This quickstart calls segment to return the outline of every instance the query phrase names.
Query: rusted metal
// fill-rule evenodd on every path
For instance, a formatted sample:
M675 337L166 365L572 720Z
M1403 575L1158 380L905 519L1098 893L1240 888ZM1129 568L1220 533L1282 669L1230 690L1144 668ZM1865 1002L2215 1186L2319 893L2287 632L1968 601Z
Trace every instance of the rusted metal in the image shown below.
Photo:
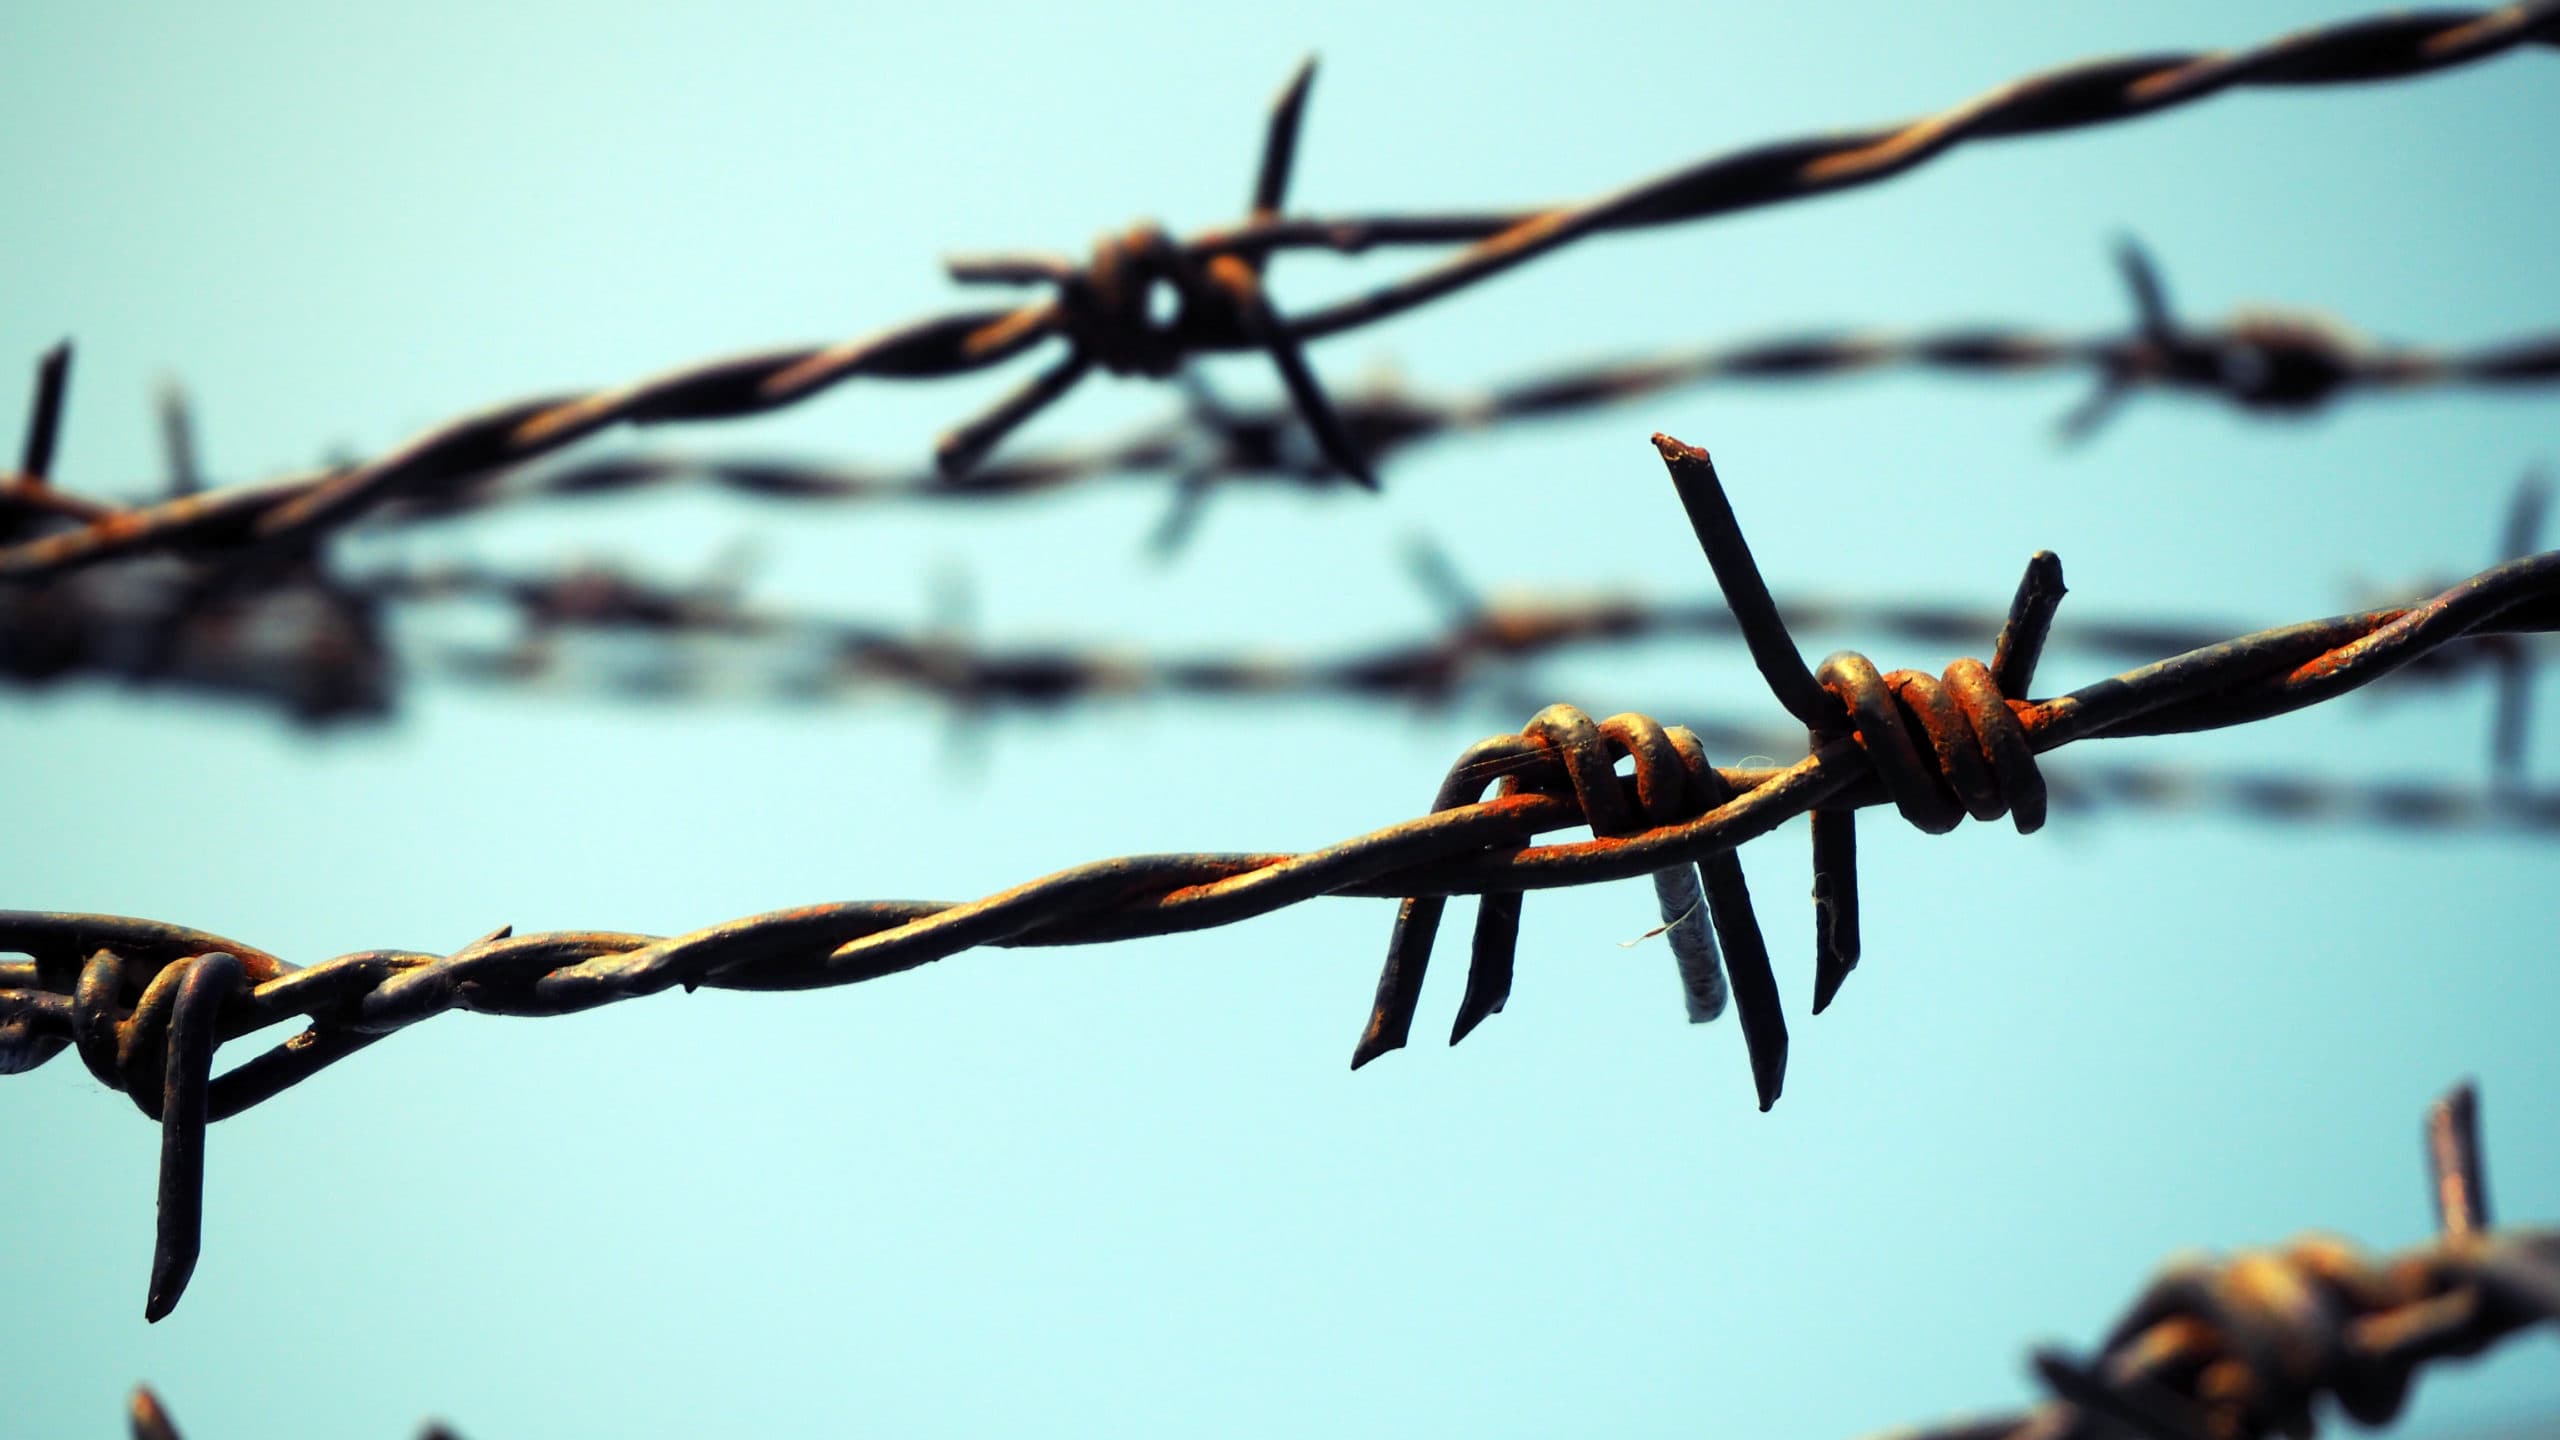
M2425 1130L2439 1231L2449 1237L2467 1237L2489 1229L2491 1224L2482 1151L2478 1136L2477 1089L2467 1082L2456 1087L2426 1113Z
M1365 478L1369 461L1302 355L1306 342L1376 323L1598 234L1689 222L1884 181L1969 141L2048 133L2135 118L2237 88L2358 83L2427 73L2560 36L2560 0L2531 0L2501 9L2378 16L2310 29L2249 50L2100 60L2031 76L1941 112L1897 125L1766 144L1701 161L1577 204L1489 213L1294 217L1276 213L1294 157L1308 71L1286 87L1268 122L1247 219L1179 241L1143 223L1106 238L1087 261L1046 254L960 259L949 268L962 281L1049 286L1053 297L1008 308L950 312L828 347L789 347L697 364L616 388L503 402L437 426L369 462L184 496L0 548L0 580L21 581L148 550L178 548L243 564L298 549L393 502L425 500L490 471L521 465L614 426L753 416L801 401L854 378L932 379L988 369L1056 341L1062 352L1016 391L946 435L937 450L944 470L963 471L1094 370L1168 378L1193 356L1252 349L1270 354L1301 419L1340 475ZM1262 290L1263 269L1278 252L1351 251L1419 245L1464 248L1397 281L1291 317L1277 313ZM2298 403L2323 388L2284 363L2290 342L2261 340L2266 362L2232 384L2272 406ZM2121 369L2180 383L2203 372L2176 358ZM2162 319L2147 343L2184 355ZM1155 312L1159 292L1177 301L1169 317Z
M2311 1233L2277 1249L2247 1251L2220 1259L2181 1258L2160 1270L2087 1359L2053 1346L2032 1351L2031 1365L2051 1397L2028 1411L1899 1430L1877 1440L2116 1440L2128 1433L2156 1440L2311 1440L2324 1403L2364 1426L2386 1425L2400 1414L2421 1371L2441 1361L2477 1355L2542 1325L2560 1326L2560 1228L2488 1229L2485 1198L2473 1188L2470 1209L2444 1212L2436 1239L2389 1256L2369 1256L2341 1238ZM2465 1083L2429 1113L2431 1187L2440 1198L2479 1178L2475 1096ZM131 1400L134 1440L181 1440L156 1395L144 1387ZM420 1440L457 1440L452 1431L431 1423Z
M26 1070L75 1045L91 1072L161 1121L165 1154L193 1155L203 1124L247 1109L392 1032L448 1010L557 1016L675 988L804 989L859 983L983 946L1082 944L1223 926L1322 895L1428 897L1508 894L1636 876L1709 861L1805 812L1842 816L1885 801L1919 824L2006 808L2032 829L2038 754L2100 735L2183 733L2244 723L2341 696L2467 634L2560 628L2560 551L2509 561L2417 603L2242 635L2041 701L2000 693L1987 668L1960 661L1943 705L1911 671L1864 680L1868 666L1835 665L1836 689L1808 670L1765 590L1705 452L1656 437L1755 657L1816 740L1805 759L1777 769L1714 769L1695 734L1630 715L1583 738L1561 710L1523 734L1480 742L1441 794L1448 807L1308 853L1130 855L1074 867L971 903L851 902L767 913L669 938L603 931L491 936L451 953L367 950L299 970L237 941L127 917L0 911L0 951L30 958L0 965L0 1068ZM300 1015L311 1022L298 1036L205 1083L202 1109L163 1097L167 1085L193 1085L206 1047ZM183 1278L192 1254L187 1216L165 1207L155 1276ZM1758 937L1746 906L1722 904L1713 873L1705 886L1710 917L1733 955ZM1590 751L1648 754L1657 784L1626 789ZM1361 1058L1394 1048L1411 1016L1373 1012ZM1396 944L1412 978L1380 986L1381 1005L1418 990L1426 943ZM1478 932L1478 967L1508 966L1512 924ZM1754 1055L1762 1095L1773 1098L1781 1080L1765 1022ZM1879 738L1885 715L1930 741L1888 754ZM238 958L240 970L188 984L217 952ZM1534 844L1542 831L1592 827L1592 840ZM1959 776L1956 753L1977 750L1982 774ZM1831 871L1834 894L1854 895L1854 870ZM1504 793L1476 802L1465 789L1499 778ZM154 1289L154 1312L175 1301L174 1287Z
M2388 1257L2369 1257L2335 1237L2309 1235L2279 1249L2174 1263L2160 1272L2087 1360L2052 1347L2035 1352L2034 1367L2054 1398L2028 1413L1901 1433L1908 1440L2092 1440L2128 1432L2164 1440L2253 1440L2278 1435L2308 1440L2324 1401L2365 1427L2386 1424L2400 1414L2418 1371L2437 1360L2471 1356L2539 1325L2560 1324L2560 1229L2489 1230L2483 1198L2473 1215L2446 1210L2435 1240ZM2441 1198L2464 1183L2456 1156L2470 1157L2468 1181L2477 1182L2474 1094L2466 1083L2440 1102L2430 1115L2430 1187Z

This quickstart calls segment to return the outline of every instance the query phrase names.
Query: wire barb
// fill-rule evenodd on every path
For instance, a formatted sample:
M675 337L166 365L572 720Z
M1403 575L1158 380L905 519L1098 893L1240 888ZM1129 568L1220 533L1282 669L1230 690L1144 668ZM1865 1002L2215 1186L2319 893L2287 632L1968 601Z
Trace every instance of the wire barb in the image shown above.
M2478 1125L2477 1088L2466 1080L2428 1110L2425 1127L2428 1158L2439 1233L2449 1239L2468 1238L2488 1229L2491 1223Z
M2056 1346L2033 1351L2032 1367L2054 1399L2029 1413L1903 1433L1903 1440L2096 1440L2124 1429L2160 1440L2310 1440L2324 1399L2363 1426L2384 1425L2401 1413L2418 1370L2433 1361L2472 1354L2537 1325L2560 1320L2560 1229L2489 1231L2484 1200L2475 1190L2477 1229L2443 1228L2434 1241L2392 1257L2367 1257L2342 1241L2312 1234L2275 1250L2244 1252L2224 1260L2179 1262L2161 1270L2085 1362ZM2474 1180L2478 1172L2476 1138L2467 1132L2474 1092L2466 1082L2429 1111L2430 1169L2441 1202L2447 1156L2432 1137L2459 1138Z

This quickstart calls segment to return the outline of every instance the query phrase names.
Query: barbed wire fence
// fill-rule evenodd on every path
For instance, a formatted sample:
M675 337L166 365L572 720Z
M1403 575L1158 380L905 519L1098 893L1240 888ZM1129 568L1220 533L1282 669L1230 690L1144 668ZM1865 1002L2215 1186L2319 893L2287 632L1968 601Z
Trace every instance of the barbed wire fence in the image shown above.
M448 1010L554 1017L676 988L803 989L861 983L983 946L1090 944L1228 925L1326 894L1405 897L1354 1068L1405 1044L1446 895L1482 896L1455 1042L1507 1001L1523 892L1651 875L1694 1021L1737 1010L1762 1109L1777 1101L1788 1044L1772 970L1733 849L1798 815L1812 816L1817 927L1815 1010L1825 1009L1861 956L1855 810L1886 802L1925 833L2008 815L2023 834L2042 826L2050 803L2036 755L2094 735L2177 734L2251 722L2338 697L2472 633L2536 633L2560 627L2560 550L2509 561L2418 603L2246 634L2039 701L2026 700L2063 592L2060 560L2042 552L2029 565L1988 664L1958 659L1941 677L1877 667L1848 650L1808 669L1763 582L1707 453L1657 435L1674 487L1758 670L1810 739L1806 759L1777 769L1717 769L1694 731L1630 713L1597 722L1569 705L1548 706L1520 733L1479 742L1452 767L1429 815L1307 853L1129 855L1070 868L970 903L852 902L770 912L667 938L616 932L496 933L450 954L372 949L300 969L262 950L182 926L110 916L0 911L0 950L32 957L0 968L0 1071L29 1070L68 1048L163 1127L161 1217L147 1315L156 1321L174 1307L198 1256L206 1123L250 1108L395 1031ZM217 1078L211 1068L219 1044L299 1014L309 1028ZM1591 841L1535 844L1540 832L1587 826Z
M2225 1258L2181 1257L2162 1267L2087 1359L2052 1345L2033 1350L2032 1370L2050 1398L2029 1411L1900 1430L1876 1440L2108 1440L2127 1433L2155 1440L2256 1440L2313 1435L2324 1406L2368 1427L2388 1423L2401 1413L2421 1372L2450 1360L2477 1356L2540 1325L2560 1326L2560 1228L2495 1228L2488 1195L2476 1089L2465 1081L2428 1109L2424 1127L2428 1181L2437 1221L2433 1239L2390 1256L2371 1256L2338 1237L2313 1232L2277 1249L2246 1251ZM134 1440L183 1440L158 1396L146 1386L135 1391L128 1408ZM429 1422L419 1440L460 1440L443 1423Z
M230 638L264 629L221 608L291 591L340 657L302 670L206 661L209 686L298 695L306 712L389 703L384 609L421 598L433 577L340 578L323 548L334 536L531 495L605 491L687 475L770 494L1007 493L997 447L1095 370L1166 379L1202 355L1259 350L1271 359L1292 409L1241 415L1196 401L1190 458L1157 465L1131 441L1039 485L1156 467L1181 482L1160 545L1179 542L1213 483L1263 473L1375 488L1377 457L1421 437L1609 401L1715 375L1829 373L1890 363L1973 370L2076 365L2100 380L2064 429L2083 435L2146 386L2211 392L2253 409L2301 409L2358 388L2542 382L2560 375L2554 342L2536 338L2465 355L2366 348L2312 327L2252 321L2209 332L2179 328L2147 263L2127 258L2141 320L2134 338L2058 344L2012 333L1889 341L1836 338L1594 370L1473 399L1404 401L1406 427L1329 395L1304 347L1429 303L1595 234L1696 220L1887 179L1964 142L2125 120L2241 86L2341 84L2425 73L2560 36L2560 0L2504 8L2354 20L2232 54L2149 57L2052 71L1907 125L1771 145L1705 161L1578 205L1502 213L1293 218L1282 211L1312 70L1302 68L1275 108L1244 222L1177 241L1147 224L1106 241L1090 260L1007 254L952 261L958 280L1048 287L1044 302L934 316L855 341L714 361L615 389L510 402L443 424L372 460L251 484L205 489L182 402L164 404L171 493L128 506L53 483L70 354L47 357L18 473L0 482L0 592L12 618L90 575L157 565L171 621L132 626L133 674L165 673L190 624ZM2057 798L2035 757L2079 739L2220 729L2324 702L2396 671L2488 663L2524 675L2532 636L2560 627L2560 552L2519 556L2418 601L2212 641L2048 700L2027 699L2062 593L2059 561L2035 557L1987 662L1960 659L1938 678L1841 654L1808 668L1763 583L1706 452L1656 438L1754 666L1808 737L1806 758L1781 768L1716 768L1698 728L1548 705L1521 733L1480 741L1454 765L1429 815L1312 852L1127 856L1080 865L970 903L862 902L771 912L669 938L613 932L494 933L452 952L370 949L305 967L210 933L131 917L0 911L0 1023L0 1074L72 1051L162 1128L159 1218L146 1317L162 1319L180 1299L200 1253L205 1131L404 1027L448 1010L554 1017L674 988L799 989L859 983L982 946L1088 944L1230 924L1326 894L1403 900L1354 1068L1405 1044L1446 896L1480 897L1454 1042L1506 1004L1524 892L1649 876L1693 1021L1736 1010L1761 1108L1780 1098L1788 1045L1772 967L1732 851L1799 814L1812 817L1819 1014L1861 958L1854 811L1885 803L1927 833L2005 816L2032 832ZM2183 1437L2291 1431L2316 1393L2387 1419L2410 1367L2558 1313L2550 1237L2488 1241L2484 1202L2427 1257L2366 1269L2315 1247L2259 1264L2357 1321L2305 1368L2305 1343L2209 1277L2153 1291L2092 1365L2041 1357L2057 1406L1997 1429L1952 1428L1931 1435L2080 1435L2084 1424ZM610 427L764 414L858 377L929 380L1003 365L1053 341L1064 353L995 406L945 433L932 481L641 458L509 486L507 476ZM1279 253L1461 245L1405 278L1291 317L1276 311L1262 277ZM479 575L451 582L555 628L629 623L647 587ZM221 1045L295 1017L301 1033L216 1076ZM2521 754L2523 701L2502 703L2497 755ZM580 583L614 600L584 614L559 599ZM1667 606L1637 624L1676 631ZM1573 827L1591 840L1536 843Z

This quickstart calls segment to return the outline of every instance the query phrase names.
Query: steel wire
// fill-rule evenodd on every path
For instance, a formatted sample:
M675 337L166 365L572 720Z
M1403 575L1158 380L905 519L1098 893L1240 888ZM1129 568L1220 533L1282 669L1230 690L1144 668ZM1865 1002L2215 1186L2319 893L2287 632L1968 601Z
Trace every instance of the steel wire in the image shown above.
M2560 334L2523 336L2464 350L2377 345L2318 315L2259 310L2211 327L2188 327L2169 313L2163 281L2140 248L2128 242L2118 256L2135 300L2137 327L2126 334L2071 336L2012 326L1974 325L1909 334L1854 330L1816 331L1553 369L1461 393L1432 393L1382 375L1340 392L1334 405L1342 430L1374 467L1434 440L1562 417L1722 381L1800 381L1906 368L1956 375L2018 375L2067 370L2092 373L2097 386L2060 424L2066 439L2086 439L2134 393L2161 390L2222 398L2247 413L2303 416L2349 396L2452 386L2507 387L2560 383ZM1240 482L1331 489L1340 478L1293 409L1283 406L1231 407L1191 376L1181 413L1087 444L990 459L967 474L754 457L672 453L620 454L499 472L384 508L373 524L406 527L539 500L606 497L691 482L733 496L799 502L978 501L1025 497L1114 478L1163 477L1174 481L1173 501L1147 543L1156 555L1170 554L1194 532L1206 501L1221 487Z
M0 965L0 1070L28 1070L67 1048L162 1126L164 1196L201 1174L205 1124L251 1107L398 1030L447 1010L558 1016L680 987L787 990L860 983L982 946L1089 944L1227 925L1322 895L1402 897L1406 902L1355 1065L1401 1045L1430 945L1416 907L1448 894L1484 894L1473 971L1495 1010L1511 960L1502 918L1526 891L1646 875L1709 862L1800 814L1814 814L1820 907L1817 995L1826 1004L1858 957L1854 853L1837 843L1858 808L1887 802L1925 831L2009 812L2023 831L2041 824L2048 796L2033 756L2098 735L2187 733L2260 720L2343 695L2469 633L2522 633L2560 628L2560 551L2506 562L2417 603L2246 634L2042 700L2024 700L2061 585L2058 560L2036 557L1989 666L1960 659L1944 680L1835 658L1820 676L1807 669L1765 588L1706 452L1657 436L1678 493L1763 678L1813 737L1806 758L1778 769L1716 769L1694 733L1629 714L1596 726L1569 707L1550 707L1525 733L1482 741L1460 759L1433 813L1310 852L1130 855L1077 866L966 904L896 901L825 904L750 916L670 938L615 932L496 933L453 952L371 949L300 969L263 950L190 928L119 916L0 911L0 951L30 958ZM1774 1102L1783 1070L1783 1025L1756 974L1732 987L1763 1105ZM197 1254L187 1206L164 1201L146 1315L157 1320L175 1304ZM1765 952L1737 883L1708 869L1703 920L1727 958ZM210 1068L218 1044L300 1015L309 1028L217 1077ZM1580 825L1593 839L1536 844L1539 833ZM1617 753L1636 762L1632 785L1612 773Z

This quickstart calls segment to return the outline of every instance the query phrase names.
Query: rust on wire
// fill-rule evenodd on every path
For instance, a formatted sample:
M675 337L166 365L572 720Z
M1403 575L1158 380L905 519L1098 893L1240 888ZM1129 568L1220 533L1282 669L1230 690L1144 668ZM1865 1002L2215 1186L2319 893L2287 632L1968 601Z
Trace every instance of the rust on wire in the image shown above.
M1088 260L1022 254L953 262L961 281L1048 286L1052 298L1011 307L943 313L834 346L785 348L707 362L607 390L506 401L442 424L356 466L165 499L0 548L0 580L24 580L155 548L225 554L234 564L296 551L390 503L427 498L488 471L520 465L616 425L753 416L796 403L853 378L931 379L984 370L1058 341L1064 352L985 413L954 428L937 447L944 469L963 472L1094 370L1164 378L1194 356L1255 349L1270 355L1301 419L1335 471L1356 481L1370 477L1367 457L1304 359L1305 342L1359 328L1459 291L1593 235L1695 221L1882 181L1966 143L2124 121L2235 89L2356 83L2423 74L2560 36L2560 0L2535 0L2496 10L2383 15L2317 27L2248 50L2093 61L2025 78L1939 113L1893 126L1770 143L1703 160L1580 203L1524 211L1331 217L1278 214L1305 109L1306 70L1286 88L1268 123L1249 214L1241 224L1178 241L1143 223L1105 239ZM1291 317L1271 305L1263 271L1279 252L1461 245L1463 249L1395 281ZM2301 391L2270 364L2272 398ZM46 487L13 480L10 499ZM1159 293L1175 300L1169 317L1157 313Z
M226 938L155 922L103 915L0 911L0 951L30 958L0 965L0 1070L30 1070L66 1048L163 1126L164 1189L199 1173L203 1125L251 1107L397 1030L448 1010L553 1017L682 987L787 990L857 984L983 946L1059 946L1163 935L1235 923L1320 896L1501 896L1652 874L1709 861L1803 813L1840 817L1883 802L1926 831L2006 813L2031 830L2047 808L2035 755L2100 735L2185 733L2245 723L2337 698L2468 634L2560 628L2560 551L2505 562L2420 602L2241 635L2040 701L2005 694L1980 662L1959 661L1941 678L1878 669L1847 651L1811 672L1765 590L1706 453L1656 437L1746 639L1781 703L1816 739L1807 757L1783 768L1716 770L1695 734L1632 715L1585 730L1569 710L1474 747L1430 814L1309 852L1141 855L1091 862L965 904L901 901L824 904L752 916L671 938L611 932L499 933L448 954L402 949L362 951L303 969ZM194 1259L193 1206L163 1204L151 1310L165 1314ZM1710 927L1729 958L1764 948L1739 890L1710 870L1701 886ZM1783 1078L1769 1007L1754 975L1735 986L1762 1096L1773 1099ZM309 1020L300 1034L217 1076L208 1069L217 1044L295 1017ZM1478 969L1507 969L1516 932L1516 898L1478 932ZM1411 978L1379 987L1382 1009L1419 992L1427 935L1395 946ZM1359 1058L1375 1058L1411 1019L1409 1013L1373 1014ZM1835 990L1857 952L1823 949L1815 983ZM1855 902L1855 871L1843 864L1826 874L1832 903ZM1633 787L1611 774L1612 753L1642 756ZM1535 843L1541 832L1588 826L1592 840ZM1505 986L1487 978L1484 1014L1499 1006ZM1502 794L1471 798L1498 779Z
M2153 1440L2311 1440L2324 1401L2361 1426L2386 1425L2401 1414L2420 1372L2449 1360L2475 1356L2540 1326L2560 1327L2560 1228L2488 1229L2485 1200L2474 1188L2471 1210L2444 1210L2436 1239L2390 1256L2372 1256L2336 1236L2310 1233L2284 1246L2213 1259L2182 1259L2161 1269L2086 1359L2052 1345L2033 1350L2030 1364L2050 1398L2028 1411L1900 1430L1878 1440L2118 1440L2128 1434ZM2429 1112L2429 1177L2439 1199L2479 1177L2475 1092L2466 1082ZM130 1402L134 1440L182 1440L156 1394L142 1387ZM430 1423L419 1440L458 1440L445 1426Z
M1897 1440L2095 1440L2130 1434L2156 1440L2309 1440L2324 1401L2361 1426L2385 1425L2401 1413L2422 1367L2475 1354L2538 1326L2560 1325L2560 1229L2490 1230L2483 1200L2472 1219L2444 1210L2436 1239L2391 1256L2369 1256L2339 1238L2314 1233L2277 1249L2172 1264L2161 1271L2110 1330L2095 1355L2083 1359L2055 1346L2035 1351L2033 1368L2053 1398L2029 1413L1898 1433ZM2439 1199L2465 1182L2448 1169L2468 1157L2468 1181L2478 1181L2475 1093L2466 1082L2440 1102L2430 1116L2430 1179Z

